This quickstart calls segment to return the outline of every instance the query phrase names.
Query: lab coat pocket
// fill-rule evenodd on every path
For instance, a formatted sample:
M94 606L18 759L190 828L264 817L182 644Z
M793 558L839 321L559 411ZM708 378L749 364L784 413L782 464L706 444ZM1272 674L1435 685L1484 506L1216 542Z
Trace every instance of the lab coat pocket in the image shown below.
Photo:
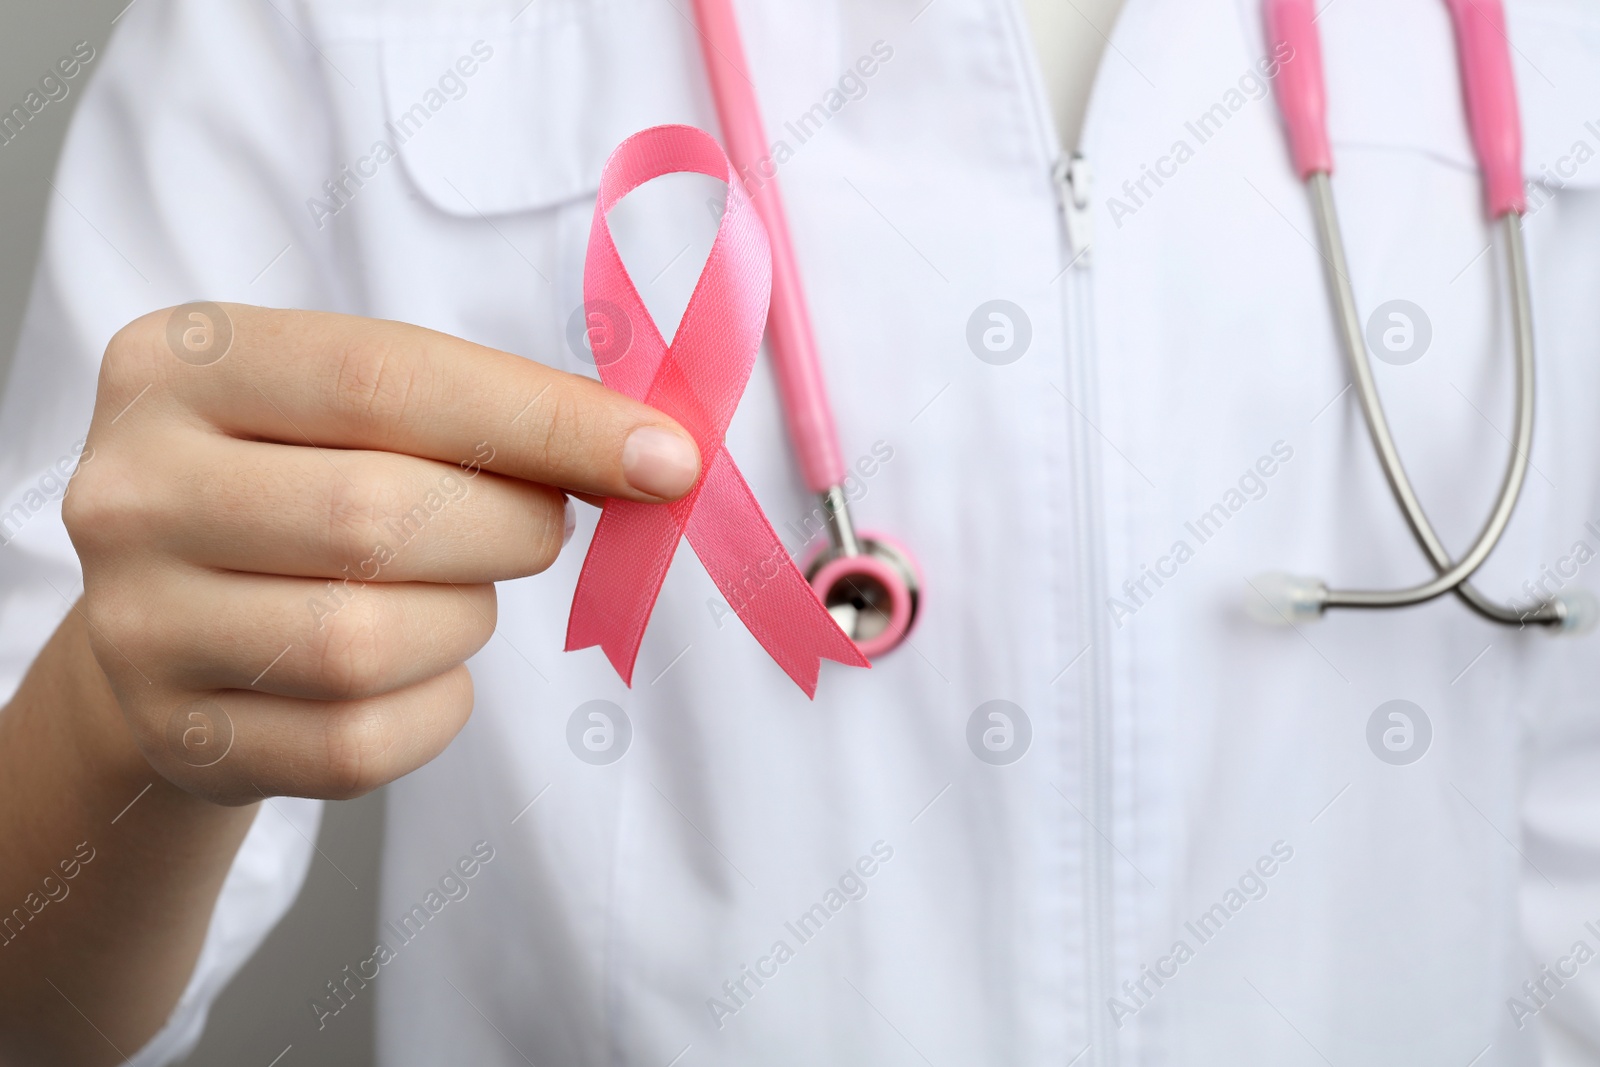
M582 299L582 269L593 202L604 161L619 142L642 128L675 121L707 126L713 118L699 70L698 38L676 5L648 0L468 0L447 6L424 0L331 0L314 9L310 34L327 59L331 104L341 111L340 167L314 210L342 259L360 264L359 313L410 322L579 372L593 373L592 358L569 338L568 326Z
M1552 188L1600 189L1600 12L1590 0L1541 0L1537 3L1508 4L1509 29L1524 132L1524 170L1526 178ZM1537 198L1531 198L1530 208L1538 208Z
M1363 148L1418 153L1459 171L1477 173L1477 163L1470 141L1462 96L1460 61L1448 12L1443 4L1429 2L1396 4L1389 0L1345 0L1318 19L1328 98L1328 127L1337 162L1344 148ZM1506 0L1507 29L1521 122L1525 179L1553 188L1600 188L1600 12L1590 0ZM1248 51L1258 53L1265 49L1260 0L1235 0Z
M447 215L474 218L549 208L593 196L606 157L629 133L669 121L705 124L707 114L695 68L699 58L693 29L671 4L637 0L601 0L591 3L533 4L518 15L505 8L483 18L453 17L446 22L390 26L380 43L381 87L397 139L408 138L399 155L405 172L423 198ZM435 122L434 116L447 109L454 111L447 122Z

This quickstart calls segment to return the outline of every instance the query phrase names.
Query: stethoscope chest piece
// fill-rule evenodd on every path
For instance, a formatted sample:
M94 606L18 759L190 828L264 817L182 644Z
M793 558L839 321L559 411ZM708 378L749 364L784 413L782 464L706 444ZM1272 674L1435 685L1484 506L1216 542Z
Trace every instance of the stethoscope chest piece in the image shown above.
M921 577L909 552L886 537L864 534L854 539L856 551L849 555L838 545L829 545L808 562L804 574L827 609L865 656L872 659L898 646L914 624L920 603Z

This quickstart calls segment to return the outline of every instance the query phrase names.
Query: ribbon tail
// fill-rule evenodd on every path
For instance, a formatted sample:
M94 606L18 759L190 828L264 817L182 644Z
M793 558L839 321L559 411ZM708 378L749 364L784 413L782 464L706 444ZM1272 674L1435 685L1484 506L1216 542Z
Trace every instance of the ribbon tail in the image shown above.
M623 681L629 686L645 629L684 528L678 508L611 499L606 502L581 571L570 612L565 650L572 651L599 645Z
M686 537L721 593L758 642L808 697L814 699L821 661L824 657L851 666L870 667L870 663L839 626L794 564L724 447L709 465L686 529Z

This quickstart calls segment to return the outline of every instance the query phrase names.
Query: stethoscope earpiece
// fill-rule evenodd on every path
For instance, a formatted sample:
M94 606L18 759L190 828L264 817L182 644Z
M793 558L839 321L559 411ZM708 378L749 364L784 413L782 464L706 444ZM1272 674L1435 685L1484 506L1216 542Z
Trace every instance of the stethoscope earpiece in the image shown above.
M1557 596L1552 601L1560 615L1559 632L1577 635L1585 634L1593 630L1600 621L1600 600L1589 590L1580 588Z
M1245 602L1245 613L1253 620L1264 625L1289 626L1318 619L1322 615L1327 592L1327 585L1321 579L1293 575L1281 572L1267 572L1249 579Z
M1253 621L1266 625L1287 627L1320 619L1328 605L1329 589L1321 579L1278 572L1269 572L1250 578L1244 604L1245 612ZM1600 622L1600 599L1587 589L1579 588L1555 596L1520 614L1525 623L1543 625L1554 633L1577 636L1591 632ZM1455 590L1475 607L1479 607L1479 595L1472 586L1464 583ZM1490 604L1508 616L1490 615L1496 622L1514 623L1519 613Z

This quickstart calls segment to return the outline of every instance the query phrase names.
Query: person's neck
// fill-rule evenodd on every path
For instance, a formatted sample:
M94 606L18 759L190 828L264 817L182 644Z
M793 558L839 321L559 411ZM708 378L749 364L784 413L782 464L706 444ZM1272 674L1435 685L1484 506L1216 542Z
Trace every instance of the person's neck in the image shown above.
M1063 147L1070 151L1077 147L1091 87L1104 50L1122 5L1122 0L1024 0L1024 6L1040 63L1054 119Z

